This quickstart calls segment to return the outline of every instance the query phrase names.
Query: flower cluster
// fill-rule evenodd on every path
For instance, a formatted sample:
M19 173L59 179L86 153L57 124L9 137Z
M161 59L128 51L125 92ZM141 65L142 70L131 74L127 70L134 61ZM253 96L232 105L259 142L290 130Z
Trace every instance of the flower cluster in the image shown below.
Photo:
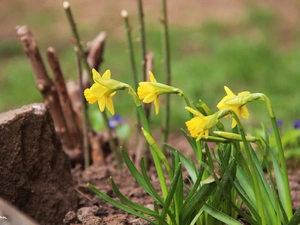
M93 75L93 79L95 83L84 91L84 95L87 101L91 104L98 102L99 107L102 112L107 108L112 115L115 113L112 98L115 94L117 90L127 88L130 86L128 85L111 79L111 74L109 69L101 76L94 68L92 71ZM176 94L183 95L182 91L177 88L157 82L152 72L149 72L150 80L149 82L140 82L137 91L138 98L145 103L154 103L156 115L159 113L159 96L165 94ZM224 114L218 112L211 115L203 115L198 111L188 106L186 109L195 116L185 123L192 137L196 138L197 141L203 137L208 138L209 133L209 129L216 125L218 122L219 117L228 117L229 113ZM241 92L236 95L227 87L225 87L226 96L217 104L217 108L221 111L227 110L235 114L238 119L242 118L249 118L249 113L246 104L253 99L251 93L247 91ZM232 128L234 128L237 124L236 118L232 117Z

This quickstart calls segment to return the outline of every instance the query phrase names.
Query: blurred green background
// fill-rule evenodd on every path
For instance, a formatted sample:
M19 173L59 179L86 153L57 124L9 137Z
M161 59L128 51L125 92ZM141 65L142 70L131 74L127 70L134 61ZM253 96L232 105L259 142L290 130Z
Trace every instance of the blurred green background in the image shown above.
M217 110L216 105L225 94L223 86L227 86L236 94L241 91L262 92L269 96L273 104L278 118L283 120L283 126L292 127L293 122L300 118L300 62L300 2L290 0L282 2L266 0L262 1L222 0L191 0L185 1L173 0L168 2L169 23L171 43L172 81L173 85L182 89L189 96L191 101L197 102L201 98L213 111ZM12 1L4 0L0 4L0 112L20 107L25 104L42 101L41 95L36 89L32 72L28 59L23 51L21 43L15 33L15 26L27 24L37 39L41 53L45 57L45 50L50 46L54 47L57 51L62 69L67 79L77 80L77 73L73 45L70 41L72 34L62 7L62 1L16 0ZM73 0L70 5L83 43L93 39L101 31L105 31L107 35L104 57L104 62L99 70L101 74L107 69L111 69L113 78L133 84L123 23L120 13L122 9L128 10L134 41L136 64L140 65L140 51L138 39L139 35L136 1L128 0L77 1ZM147 51L153 51L155 59L154 73L158 81L164 82L161 34L162 29L159 19L161 13L159 0L144 1ZM172 96L172 125L183 127L188 114L184 109L185 103L177 96ZM116 112L127 118L131 119L133 102L128 96L118 92L114 99ZM246 122L259 127L261 121L266 120L267 112L263 103L256 102L248 106L252 117ZM153 121L160 122L160 117L153 117Z

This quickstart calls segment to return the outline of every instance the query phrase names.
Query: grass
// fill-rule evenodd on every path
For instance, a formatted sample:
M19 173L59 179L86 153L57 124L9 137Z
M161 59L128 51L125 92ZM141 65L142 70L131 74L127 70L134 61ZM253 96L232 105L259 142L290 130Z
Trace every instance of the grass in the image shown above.
M297 101L300 97L298 86L300 82L300 65L298 61L300 54L300 41L296 41L291 49L282 48L277 33L276 23L277 19L274 12L266 9L256 8L251 8L241 22L225 25L217 21L210 20L201 25L189 28L170 26L170 33L172 50L171 54L173 85L182 89L196 102L200 99L204 100L212 110L216 110L216 104L224 95L223 85L229 86L235 93L246 90L253 92L263 92L269 96L274 105L277 117L284 120L288 124L299 118L300 106ZM7 43L0 43L0 66L2 70L0 81L1 98L0 103L0 112L16 108L37 101L41 101L41 96L36 89L31 69L28 61L22 50L20 42L11 41ZM105 52L105 62L101 65L100 74L107 69L111 69L113 78L132 84L129 60L126 47L125 34L119 31L123 36L108 36ZM154 51L155 57L154 73L158 81L164 82L161 47L161 31L157 25L147 24L147 51ZM71 43L65 44L68 40L57 40L53 38L53 46L59 46L58 53L63 71L68 79L77 79L76 65ZM172 117L174 126L182 126L188 114L181 111L185 104L176 96L172 96ZM133 103L121 94L117 94L115 98L116 112L130 118ZM264 112L262 104L255 104L249 109ZM139 43L135 43L136 60L139 64ZM49 23L51 15L43 15L43 23ZM160 118L153 118L155 123L160 123ZM137 30L133 30L133 36L138 37ZM65 32L69 32L69 27L65 27ZM84 32L80 35L85 40ZM300 40L299 34L296 33L297 39ZM45 46L40 46L40 49L45 49Z

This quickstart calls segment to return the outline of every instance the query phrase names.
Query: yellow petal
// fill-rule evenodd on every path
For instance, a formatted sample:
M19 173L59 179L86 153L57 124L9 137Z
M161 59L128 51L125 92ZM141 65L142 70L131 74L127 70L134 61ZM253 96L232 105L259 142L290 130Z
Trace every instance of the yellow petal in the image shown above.
M107 97L106 102L106 106L110 113L113 115L115 114L113 102L111 97Z
M149 72L150 78L150 82L157 82L152 72L150 70Z
M185 107L186 109L192 113L197 116L203 117L203 115L199 112L190 107Z
M235 96L235 94L226 86L224 86L225 91L227 95L231 96Z
M233 118L232 119L232 126L230 127L234 128L237 124L236 120Z
M157 97L158 96L154 93L148 93L147 95L143 100L144 103L150 103L155 101Z
M245 118L249 118L249 112L246 106L243 106L241 110L242 110L242 117Z
M89 104L91 104L95 103L98 99L91 91L88 87L87 89L84 90L84 95Z
M98 101L98 105L100 109L101 112L103 112L105 108L106 104L104 96L103 98L99 99Z
M111 71L110 70L106 70L102 76L102 78L106 79L110 79L111 75Z
M93 77L94 82L96 78L100 78L101 76L93 67L92 71Z

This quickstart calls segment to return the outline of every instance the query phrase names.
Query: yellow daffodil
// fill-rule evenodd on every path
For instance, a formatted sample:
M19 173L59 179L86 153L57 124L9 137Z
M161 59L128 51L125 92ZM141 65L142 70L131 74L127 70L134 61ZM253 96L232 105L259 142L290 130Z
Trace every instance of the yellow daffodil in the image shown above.
M87 101L91 104L95 103L97 101L101 112L103 112L106 107L113 116L115 112L113 104L112 97L116 92L113 90L103 86L96 82L98 78L103 79L110 79L111 75L111 74L110 70L106 70L104 74L101 76L94 68L92 71L93 75L93 79L95 83L89 88L85 89L84 94L85 97Z
M195 117L185 123L192 137L196 138L196 141L200 140L204 134L207 139L209 134L209 129L218 123L218 113L207 116L202 115L201 113L189 107L185 107L188 111L195 115Z
M249 113L247 108L245 105L248 101L249 103L249 97L251 97L251 96L250 92L247 91L241 92L236 96L229 88L225 86L224 88L227 95L219 102L217 106L220 109L218 110L228 109L232 110L238 117L239 118L244 117L242 118L247 118L249 117ZM237 124L234 118L232 121L232 128L236 126Z
M141 100L143 100L144 103L149 103L154 102L156 115L159 111L159 95L169 93L179 93L180 91L179 89L160 83L157 82L152 72L149 72L150 80L150 82L140 82L139 85L137 92L138 95Z

